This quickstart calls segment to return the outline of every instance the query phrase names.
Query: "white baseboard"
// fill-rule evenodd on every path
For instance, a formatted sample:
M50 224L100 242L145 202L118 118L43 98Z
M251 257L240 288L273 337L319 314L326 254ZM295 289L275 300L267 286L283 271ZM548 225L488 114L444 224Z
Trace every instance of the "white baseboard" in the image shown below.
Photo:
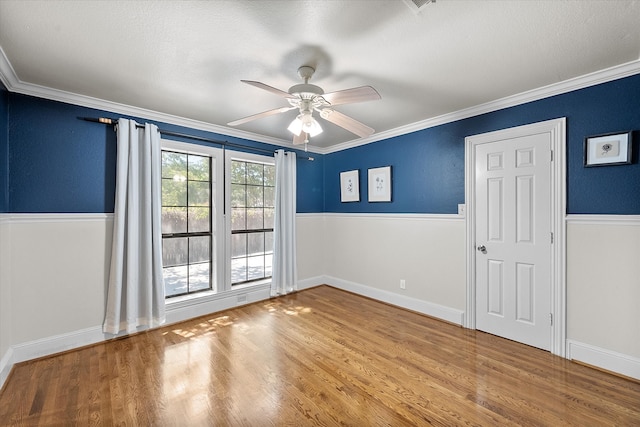
M324 276L324 283L334 287L348 291L380 301L403 308L414 311L433 317L462 326L464 318L464 312L459 310L418 299L401 295L391 292L374 288L361 284L344 280L329 276Z
M298 281L297 286L298 290L300 291L318 286L325 284L327 284L327 276L318 276L309 278Z
M103 332L101 326L97 326L65 334L57 335L11 346L0 361L0 387L2 387L14 364L41 357L101 342L107 338Z
M101 325L92 327L68 333L52 336L11 346L13 353L12 362L13 364L69 350L76 348L101 342L108 338L103 332Z
M626 376L640 380L640 359L591 345L568 339L567 342L567 359L574 360Z
M13 351L10 347L0 360L0 390L1 390L10 372L13 365Z

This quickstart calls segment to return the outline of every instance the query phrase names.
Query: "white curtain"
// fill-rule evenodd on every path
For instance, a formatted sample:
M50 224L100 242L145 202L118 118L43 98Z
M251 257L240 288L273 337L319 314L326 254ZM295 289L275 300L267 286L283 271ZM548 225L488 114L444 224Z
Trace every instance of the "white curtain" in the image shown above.
M275 156L275 170L276 174L275 187L275 210L273 270L271 289L271 296L284 295L297 289L296 240L296 160L295 152L286 153L282 150L277 150Z
M129 333L137 331L141 326L152 327L157 326L165 322L164 287L162 272L161 210L161 156L160 135L156 125L145 124L144 128L137 126L136 122L125 119L120 119L117 126L117 167L112 250L105 321L102 328L105 333L116 334L123 330Z

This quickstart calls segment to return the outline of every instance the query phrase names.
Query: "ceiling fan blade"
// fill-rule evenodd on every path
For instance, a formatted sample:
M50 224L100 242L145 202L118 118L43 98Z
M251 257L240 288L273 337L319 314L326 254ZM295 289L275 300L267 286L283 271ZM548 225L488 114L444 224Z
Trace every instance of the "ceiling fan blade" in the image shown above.
M362 86L358 87L334 92L326 93L321 96L333 106L337 105L362 102L381 99L381 97L377 91L371 86Z
M269 116L285 112L297 107L281 107L276 109L270 110L249 116L227 123L227 125L232 126L236 126L250 121Z
M242 82L256 87L270 92L277 95L287 98L296 98L290 94L289 93L276 88L257 81L243 80L240 81Z
M345 129L361 137L366 137L374 133L374 129L350 117L332 109L324 109L320 111L320 116L324 119Z
M302 144L307 142L308 140L308 134L304 132L300 132L300 134L298 135L294 134L293 139L293 144L296 145Z

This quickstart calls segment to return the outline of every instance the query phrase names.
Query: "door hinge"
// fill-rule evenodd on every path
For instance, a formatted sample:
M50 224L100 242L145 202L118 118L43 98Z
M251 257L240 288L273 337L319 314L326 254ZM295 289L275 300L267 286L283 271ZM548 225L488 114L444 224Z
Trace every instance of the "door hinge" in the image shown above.
M554 234L552 231L550 234L550 239L552 245L554 242Z
M552 326L553 326L553 314L551 313L549 313L549 325Z
M554 160L554 152L555 151L551 150L551 162L555 161Z

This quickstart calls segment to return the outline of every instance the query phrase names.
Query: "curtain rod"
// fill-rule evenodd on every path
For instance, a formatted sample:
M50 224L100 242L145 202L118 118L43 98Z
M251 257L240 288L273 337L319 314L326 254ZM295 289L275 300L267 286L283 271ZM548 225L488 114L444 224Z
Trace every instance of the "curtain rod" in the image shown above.
M164 135L180 137L205 142L213 143L227 147L231 147L270 154L274 154L274 151L238 144L231 143L227 141L221 141L203 137L159 129L159 132ZM82 117L83 120L87 121L100 123L108 125L117 125L117 119L107 118L101 117L97 118L87 117ZM314 157L297 157L298 159L314 161ZM137 127L144 127L143 125L137 124Z

